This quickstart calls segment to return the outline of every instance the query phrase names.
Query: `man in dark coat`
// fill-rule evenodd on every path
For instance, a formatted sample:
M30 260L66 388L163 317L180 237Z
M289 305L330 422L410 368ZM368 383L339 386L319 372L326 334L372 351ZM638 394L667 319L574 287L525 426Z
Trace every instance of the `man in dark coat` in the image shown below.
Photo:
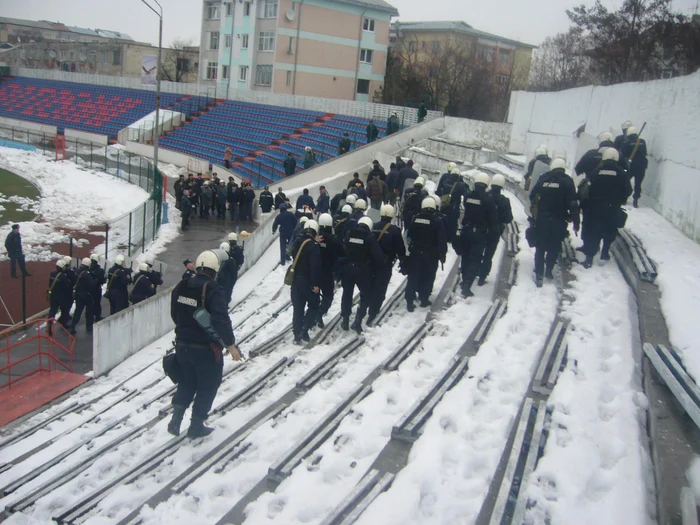
M626 140L622 148L621 154L626 159L629 166L629 172L630 178L634 179L633 207L637 208L639 199L640 199L642 190L642 184L648 165L646 141L639 137L639 132L634 126L627 128Z
M319 190L320 194L316 204L316 212L319 214L328 213L330 206L330 198L326 190L325 186L321 185Z
M344 203L347 196L347 189L343 189L342 191L333 196L330 202L330 212L333 217L335 217Z
M376 141L379 134L379 131L377 127L374 123L373 119L370 119L366 129L367 144Z
M11 230L11 231L6 238L5 243L5 247L7 251L10 262L11 278L17 278L16 267L18 263L20 270L24 276L30 276L25 267L25 257L23 253L20 230L19 224L13 224Z
M290 176L294 174L296 170L296 160L291 152L289 152L286 159L283 162L285 174L286 176Z
M156 292L155 287L150 278L151 272L147 263L141 263L139 266L139 272L134 277L134 285L130 295L130 299L133 306L153 296Z
M86 331L91 334L93 328L94 316L93 290L95 285L94 278L90 272L91 259L85 257L81 262L76 283L75 284L73 290L75 302L75 310L70 330L69 331L72 335L76 334L76 326L80 321L83 311L86 313Z
M107 289L105 295L109 301L110 305L110 315L113 315L128 307L128 286L131 282L131 269L124 268L124 255L117 255L115 259L115 264L108 270L107 279Z
M291 299L293 307L293 323L294 343L300 345L302 341L310 342L309 330L317 323L320 300L320 287L321 261L320 248L315 239L319 229L318 223L313 220L308 220L305 225L304 233L294 244L291 255L297 260L294 273L294 278L291 287Z
M278 192L275 196L274 201L274 206L276 209L280 209L280 205L285 203L287 200L287 198L283 191L281 187L278 187Z
M310 195L308 189L304 189L302 195L298 197L296 204L297 215L298 214L300 215L305 213L305 207L312 211L315 210L315 204L312 197Z
M351 148L351 141L350 141L348 133L345 133L343 138L339 141L338 154L338 155L342 155L349 152Z
M405 166L399 170L399 176L397 182L398 195L401 199L403 197L403 193L406 185L406 181L411 180L415 180L420 176L417 172L413 167L413 160L409 160Z
M265 186L264 190L261 193L259 197L259 205L261 209L262 213L270 213L274 205L274 197L270 191L268 186Z
M392 223L395 216L395 211L393 206L384 204L380 210L380 221L374 224L372 230L385 257L384 261L376 270L371 299L367 324L371 325L378 314L385 300L387 288L391 278L394 264L398 259L402 264L406 255L404 242L400 228Z
M468 191L467 187L462 180L460 172L455 163L451 162L448 166L448 172L443 174L437 186L436 194L441 197L441 202L440 211L445 215L448 238L448 242L452 243L456 240L459 218L461 211L461 205Z
M279 227L280 233L279 241L280 245L280 264L284 265L291 259L287 252L288 245L292 238L297 223L297 219L295 215L287 210L286 205L282 203L279 207L280 212L273 222L272 233L275 234Z
M480 287L484 285L492 267L492 260L497 248L500 238L503 234L506 228L513 220L512 210L509 199L502 193L505 183L505 176L496 173L491 180L491 188L489 192L496 206L498 218L498 228L489 235L479 271L479 278L477 283Z
M421 101L421 103L418 109L418 123L423 122L425 118L427 115L427 110L424 101Z
M181 201L185 184L184 175L180 175L178 180L174 184L174 190L176 202L176 208L179 209L181 208Z
M360 178L359 173L355 172L353 175L353 179L348 183L347 188L348 189L354 188L358 186L358 185L364 188L364 184L362 180Z
M69 329L70 313L70 309L72 302L72 284L70 278L62 271L67 264L63 259L59 259L56 264L56 270L51 272L49 280L49 288L47 293L50 303L48 318L55 318L60 308L61 314L57 321L65 328Z
M189 197L190 191L188 190L184 190L183 195L181 199L181 229L186 232L189 228L189 219L192 209L192 205Z
M90 272L92 273L95 283L93 290L93 296L94 314L95 322L98 322L103 319L101 302L102 298L102 286L105 284L106 280L105 270L99 265L99 258L95 253L90 256L91 261Z
M224 181L220 181L219 185L216 188L216 193L217 197L216 201L217 205L217 219L225 219L227 196L227 189Z

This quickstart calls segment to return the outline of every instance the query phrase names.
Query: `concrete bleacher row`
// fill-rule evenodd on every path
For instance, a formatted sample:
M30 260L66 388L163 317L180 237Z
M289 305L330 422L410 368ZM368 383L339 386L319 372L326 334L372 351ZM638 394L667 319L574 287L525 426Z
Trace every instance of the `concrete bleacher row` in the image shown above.
M242 176L251 178L256 185L268 184L285 177L283 163L289 152L296 158L298 171L303 168L303 157L307 146L313 148L319 163L337 156L339 140L348 133L352 150L366 143L366 118L328 114L323 112L236 101L217 101L203 97L162 93L161 107L185 113L189 118L184 124L163 136L159 142L162 147L200 158L210 163L223 165L225 148L231 148L233 168ZM155 94L151 91L19 77L12 77L0 82L0 115L13 118L102 134L114 139L119 131L152 112L155 105ZM380 138L386 134L386 122L376 122Z

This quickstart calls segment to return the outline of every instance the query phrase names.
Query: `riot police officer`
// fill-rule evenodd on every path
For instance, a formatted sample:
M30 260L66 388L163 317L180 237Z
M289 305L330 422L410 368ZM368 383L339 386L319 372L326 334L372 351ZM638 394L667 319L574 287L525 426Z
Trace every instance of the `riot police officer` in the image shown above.
M336 235L341 240L345 238L347 232L350 225L349 222L351 217L352 211L352 207L348 204L346 204L342 207L341 212L337 218L336 218L334 226Z
M139 272L134 277L134 285L130 294L130 298L132 305L136 304L143 301L152 296L156 293L154 284L151 279L152 274L150 268L147 263L141 263L138 268Z
M480 287L484 285L492 267L492 260L498 245L499 239L503 234L507 225L513 221L512 211L509 199L501 194L505 184L505 178L499 174L495 174L491 181L491 188L489 192L494 201L497 210L498 224L497 231L494 231L487 240L479 272L479 278L477 283Z
M216 276L216 280L222 287L224 291L224 295L226 299L226 303L229 304L231 300L234 286L237 280L237 272L238 270L236 261L231 255L229 251L231 247L229 242L222 242L218 248L227 254L228 258L222 262Z
M420 212L414 218L408 229L409 242L407 264L405 270L408 274L407 283L405 294L408 312L412 312L415 308L414 303L417 293L421 302L420 307L427 307L431 305L429 298L431 293L438 267L438 263L446 260L447 243L445 226L443 222L435 213L437 207L434 199L427 197L422 201Z
M600 258L604 260L610 260L609 249L617 234L621 208L632 192L629 176L619 163L619 153L614 147L608 147L602 154L602 163L590 178L590 185L588 195L589 212L583 216L583 230L587 237L584 241L586 259L582 265L586 268L590 268L597 252L602 238L603 246Z
M204 425L222 380L224 345L236 362L241 358L237 348L224 292L215 279L221 263L227 257L223 252L208 250L200 254L196 259L197 275L191 279L183 280L173 290L171 298L171 316L175 324L176 346L176 356L181 376L173 401L173 415L167 430L174 435L179 435L184 413L193 401L191 424L188 430L188 436L192 438L206 436L214 430ZM211 330L206 330L194 319L194 312L203 307L210 315L211 321Z
M384 261L376 269L374 284L372 291L372 298L370 302L367 325L371 326L383 304L392 274L393 265L397 259L402 262L405 258L405 246L400 228L392 223L395 216L395 210L393 206L386 204L380 208L380 221L373 225L373 232L384 255Z
M90 269L95 281L95 286L93 290L93 300L95 316L95 322L102 320L102 308L101 304L102 296L102 285L106 283L105 270L99 265L99 257L95 254L91 254L90 258L92 262L91 263Z
M327 313L332 303L334 297L335 283L335 276L338 271L342 260L344 260L345 252L343 244L339 238L334 234L332 225L333 221L331 215L327 213L324 213L319 216L319 226L320 230L318 239L318 243L320 248L321 264L320 288L321 294L321 299L318 317L318 327L324 328L323 316Z
M460 172L454 162L448 163L448 172L443 175L438 184L436 193L441 199L440 211L445 215L447 223L447 228L448 242L454 242L456 238L459 218L463 199L467 192L467 187L462 181Z
M77 334L75 328L79 322L84 310L86 317L86 330L88 333L92 332L94 319L94 305L93 301L94 277L90 272L91 260L88 258L83 258L81 264L73 290L74 298L76 305L71 327L69 331L73 335Z
M533 205L536 235L535 270L535 281L538 288L542 286L543 276L552 279L552 271L561 250L561 244L567 235L567 221L572 219L574 226L574 231L578 233L580 225L579 211L574 183L570 176L565 173L566 161L561 158L555 158L550 165L550 171L542 175L530 194L530 199Z
M109 269L107 277L107 286L106 295L110 304L110 315L113 315L128 307L128 286L131 281L131 269L124 268L124 255L117 255L115 259L115 264Z
M148 266L147 272L149 278L153 285L154 295L157 291L157 287L163 284L163 281L161 272L154 270L153 267L155 261L153 256L147 255L144 261Z
M429 195L423 188L425 182L424 178L419 176L419 177L415 179L413 189L406 191L404 195L403 216L404 226L408 229L412 223L413 217L421 211L423 200Z
M54 318L60 308L61 314L57 321L67 329L70 318L70 308L72 301L71 297L72 291L72 284L69 277L62 271L66 265L65 260L59 259L56 264L56 270L50 273L49 286L47 293L50 303L48 318Z
M537 184L540 176L548 171L551 160L549 156L545 145L540 145L535 151L535 157L529 162L527 171L524 177L524 188L526 191Z
M291 286L291 299L293 307L293 322L294 344L301 344L302 340L306 342L310 341L308 330L317 323L320 298L321 255L319 246L315 239L319 230L319 224L314 220L307 220L303 236L296 240L292 247L291 254L295 261L293 282Z
M234 287L237 280L238 274L244 263L245 259L243 249L238 243L238 236L235 232L231 232L228 236L229 249L228 252L229 256L235 261L236 265L235 278L233 283ZM241 232L244 234L246 232Z
M341 312L342 320L341 327L344 331L349 329L349 319L352 312L352 304L355 285L360 290L360 302L357 313L351 328L358 333L362 332L361 323L366 314L371 301L372 277L374 273L385 261L383 253L372 232L373 224L369 217L361 217L356 226L350 230L344 242L346 255L342 278L343 286L343 293L341 303Z
M493 197L487 190L490 180L489 176L482 172L477 172L474 176L474 190L467 194L465 201L465 207L461 233L456 250L462 257L461 265L462 283L462 297L470 297L474 295L471 289L473 283L479 273L488 243L493 242L498 243L498 212Z

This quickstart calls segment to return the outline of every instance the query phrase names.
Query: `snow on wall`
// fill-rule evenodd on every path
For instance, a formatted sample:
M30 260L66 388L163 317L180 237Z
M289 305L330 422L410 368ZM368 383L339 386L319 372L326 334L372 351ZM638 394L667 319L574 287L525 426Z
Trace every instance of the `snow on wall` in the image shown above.
M554 93L514 92L511 97L508 120L513 126L508 150L529 155L538 144L545 143L551 148L564 149L571 164L589 147L591 139L607 129L619 135L620 124L629 118L639 129L645 121L647 125L643 134L649 150L649 166L643 188L643 204L649 204L690 238L700 243L700 155L697 148L700 132L697 123L700 119L700 71L694 74L673 79L605 86L590 86ZM577 137L575 131L585 124L586 133L583 138Z
M468 119L452 117L445 117L445 123L446 131L442 136L447 139L474 146L491 148L502 151L507 151L511 133L511 124L506 124L480 121Z

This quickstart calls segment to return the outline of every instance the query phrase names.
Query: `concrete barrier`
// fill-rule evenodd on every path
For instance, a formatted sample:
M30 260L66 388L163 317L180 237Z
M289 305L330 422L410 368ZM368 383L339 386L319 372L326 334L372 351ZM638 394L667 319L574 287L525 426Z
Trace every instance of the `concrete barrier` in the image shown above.
M142 302L107 318L94 325L93 336L93 373L95 378L107 373L116 366L135 353L164 336L175 328L170 316L170 300L172 287Z

